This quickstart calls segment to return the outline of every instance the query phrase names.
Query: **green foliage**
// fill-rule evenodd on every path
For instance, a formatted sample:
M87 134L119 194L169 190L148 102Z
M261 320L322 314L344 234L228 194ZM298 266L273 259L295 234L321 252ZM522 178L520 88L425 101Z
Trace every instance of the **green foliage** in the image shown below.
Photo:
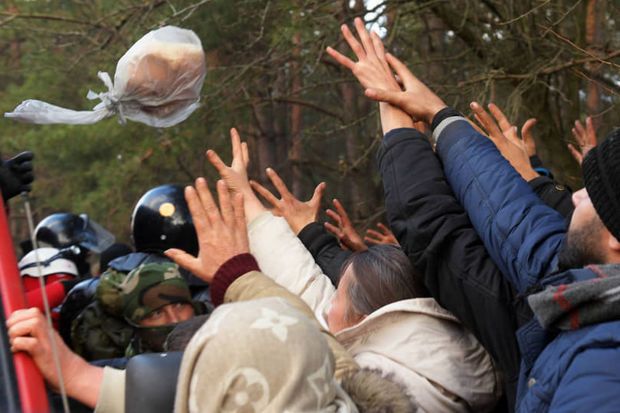
M33 126L2 120L0 148L4 157L27 148L36 152L34 193L36 218L61 210L87 213L128 242L130 213L136 200L149 188L164 183L190 183L195 176L216 177L203 158L204 149L212 148L229 158L228 129L236 125L251 147L253 177L264 182L263 168L274 166L301 197L308 197L318 181L328 182L327 198L340 197L358 223L366 225L382 217L381 183L372 159L381 136L375 104L368 102L349 73L336 66L324 52L326 45L341 46L339 27L357 15L371 17L362 1L268 0L165 0L28 1L4 1L0 7L0 112L10 111L25 98L39 99L68 108L87 110L97 103L86 99L87 90L102 91L104 86L97 77L98 70L113 74L117 60L143 33L168 23L197 31L207 55L208 71L203 92L203 106L185 122L173 128L159 130L131 122L123 126L111 118L91 126ZM578 168L564 149L574 119L585 116L587 87L593 81L602 85L599 113L602 134L620 122L617 106L619 93L618 56L595 68L591 61L564 66L593 56L604 56L620 48L617 28L620 12L614 2L608 2L600 32L607 34L602 48L586 52L585 20L586 7L569 0L543 1L490 0L426 1L391 0L376 4L376 23L387 31L385 41L389 49L409 63L414 71L452 104L467 113L467 104L473 99L498 102L517 126L533 115L538 118L537 139L540 155L561 179L577 185ZM293 110L301 107L301 130L294 132ZM18 239L26 236L23 221L18 221ZM302 152L296 155L291 151L299 142Z

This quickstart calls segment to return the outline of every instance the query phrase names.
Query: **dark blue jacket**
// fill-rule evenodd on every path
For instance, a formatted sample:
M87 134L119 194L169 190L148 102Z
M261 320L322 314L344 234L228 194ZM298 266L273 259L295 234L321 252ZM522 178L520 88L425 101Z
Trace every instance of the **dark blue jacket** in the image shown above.
M565 284L598 277L591 269L578 269L557 273L558 251L565 237L566 225L561 215L545 205L503 157L489 139L476 132L463 118L448 118L439 128L437 152L443 163L446 177L458 199L468 213L472 224L481 238L488 252L506 278L519 294L526 294L534 289L548 285ZM615 397L620 385L620 321L610 320L571 331L544 330L535 318L516 331L521 355L521 366L516 406L518 412L568 411L573 412L605 412L620 411L620 405Z

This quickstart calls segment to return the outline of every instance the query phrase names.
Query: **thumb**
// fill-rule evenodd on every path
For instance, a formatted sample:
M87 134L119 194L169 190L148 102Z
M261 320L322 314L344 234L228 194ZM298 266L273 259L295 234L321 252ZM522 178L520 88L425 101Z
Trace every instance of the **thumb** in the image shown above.
M309 202L311 205L315 206L319 206L322 200L322 199L326 185L325 182L320 182L317 186L312 197Z
M386 102L391 104L395 106L402 107L403 101L403 92L397 91L391 91L380 89L376 89L370 88L365 90L365 95L369 98L376 101Z
M524 124L522 128L522 136L523 140L527 141L534 140L532 132L533 127L537 124L537 119L533 118L529 118Z
M165 251L164 254L178 265L183 268L196 275L199 275L200 271L200 267L199 260L195 257L189 254L182 250L173 248Z

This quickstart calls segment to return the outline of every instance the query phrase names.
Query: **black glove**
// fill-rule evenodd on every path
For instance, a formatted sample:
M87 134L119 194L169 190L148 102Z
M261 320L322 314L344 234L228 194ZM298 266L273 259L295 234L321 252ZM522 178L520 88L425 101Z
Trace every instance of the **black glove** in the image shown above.
M10 159L0 163L0 189L2 193L4 201L5 201L25 191L28 192L31 190L31 184L34 179L32 161L35 155L31 152L27 151L21 153Z

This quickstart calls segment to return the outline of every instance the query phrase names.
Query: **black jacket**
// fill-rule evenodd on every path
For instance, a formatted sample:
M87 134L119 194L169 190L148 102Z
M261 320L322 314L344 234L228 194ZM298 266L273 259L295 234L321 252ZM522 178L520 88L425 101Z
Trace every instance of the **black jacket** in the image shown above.
M380 148L378 159L384 186L386 207L389 225L414 266L424 278L426 286L437 301L461 320L491 354L505 375L508 404L513 409L519 370L520 356L515 334L518 327L530 320L533 314L524 300L518 296L510 283L506 281L489 255L464 210L455 197L445 178L442 166L426 137L414 129L398 129L389 132L385 137Z
M542 175L528 182L533 191L549 206L557 211L569 222L574 208L572 201L572 192L569 187L556 183L551 177Z
M344 262L353 252L341 248L336 238L326 230L323 224L318 222L313 222L304 227L298 235L298 237L311 254L316 262L322 270L324 274L328 276L336 288L340 278L341 267Z

